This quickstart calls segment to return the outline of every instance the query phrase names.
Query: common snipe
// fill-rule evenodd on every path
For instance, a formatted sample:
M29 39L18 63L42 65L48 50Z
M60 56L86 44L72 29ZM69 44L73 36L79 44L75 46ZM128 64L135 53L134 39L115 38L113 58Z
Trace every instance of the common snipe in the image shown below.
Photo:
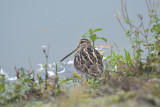
M96 49L92 48L90 41L87 39L81 39L79 42L79 43L78 47L66 56L60 61L62 61L66 58L72 54L76 51L78 50L79 51L75 54L74 61L74 66L77 71L81 71L80 72L85 74L86 76L97 77L103 72L103 66L102 59L99 53Z

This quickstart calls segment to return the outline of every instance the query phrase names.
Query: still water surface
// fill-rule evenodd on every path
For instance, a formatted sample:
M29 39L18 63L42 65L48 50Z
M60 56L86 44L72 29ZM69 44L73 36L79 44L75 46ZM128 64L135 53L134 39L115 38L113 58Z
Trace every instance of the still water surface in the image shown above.
M1 13L0 22L0 65L3 69L4 72L10 76L15 76L15 65L17 68L22 67L27 69L31 69L31 64L34 70L39 69L40 65L45 63L45 59L44 55L42 51L42 45L50 45L49 59L49 63L59 62L65 55L77 47L79 41L84 33L88 32L89 28L102 28L103 30L97 33L99 36L107 38L108 40L107 44L114 45L113 42L117 44L123 55L125 48L130 51L130 43L128 38L125 38L124 33L118 22L114 16L114 12L117 11L119 12L120 4L120 0L99 0L101 1L93 0L82 0L78 1L72 0L47 0L49 1L41 0L29 0L25 1L19 0L1 0L0 3L0 15ZM128 12L133 22L137 23L136 18L137 13L143 14L142 13L146 12L147 8L145 5L145 0L127 0L128 8ZM74 71L73 64L69 65L65 68L66 74L65 76L71 75L69 73ZM97 45L105 44L103 41L98 40L96 43ZM69 60L73 59L73 55L66 60L66 64ZM114 46L113 48L117 53L117 50ZM111 53L108 50L107 53Z

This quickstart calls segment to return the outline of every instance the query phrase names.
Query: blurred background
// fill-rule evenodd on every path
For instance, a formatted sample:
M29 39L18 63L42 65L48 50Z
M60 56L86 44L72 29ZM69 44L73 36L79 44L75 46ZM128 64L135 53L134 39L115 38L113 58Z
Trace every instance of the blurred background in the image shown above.
M130 44L129 39L125 37L125 33L114 16L114 12L120 13L119 9L121 5L120 0L58 0L0 0L0 65L5 71L10 72L14 72L14 67L23 67L27 69L30 69L29 58L34 69L38 63L45 64L45 57L42 51L42 45L48 46L50 43L49 63L58 62L67 54L75 48L77 47L79 41L84 33L88 32L90 28L94 29L99 28L104 29L97 34L108 39L107 45L114 45L115 41L123 55L124 49L130 50ZM132 19L136 19L136 15L139 13L142 14L146 10L145 0L127 0L128 10L129 15ZM98 45L107 44L102 41L99 40L94 43ZM66 59L67 60L73 59L73 55ZM118 52L115 46L113 47L114 51ZM137 21L133 23L138 23Z

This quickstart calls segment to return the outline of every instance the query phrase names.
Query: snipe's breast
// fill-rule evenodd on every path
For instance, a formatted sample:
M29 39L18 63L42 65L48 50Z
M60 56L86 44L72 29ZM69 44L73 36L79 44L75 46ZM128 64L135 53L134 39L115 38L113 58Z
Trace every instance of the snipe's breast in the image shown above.
M78 51L75 55L74 62L74 66L76 70L86 74L88 74L95 77L99 76L103 71L103 65L101 56L98 51L90 46L89 47L83 48Z

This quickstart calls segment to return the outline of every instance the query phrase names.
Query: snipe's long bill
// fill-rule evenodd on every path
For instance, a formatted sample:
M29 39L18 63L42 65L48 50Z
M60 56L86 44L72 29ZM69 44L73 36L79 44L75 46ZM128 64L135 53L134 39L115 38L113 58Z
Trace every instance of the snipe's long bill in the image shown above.
M79 44L76 49L75 49L67 55L60 61L62 61L72 54L77 51L77 52L74 57L74 66L76 70L80 72L85 74L86 75L95 76L93 77L98 77L103 71L103 65L101 56L97 50L92 47L90 41L87 39L81 39L79 42Z

